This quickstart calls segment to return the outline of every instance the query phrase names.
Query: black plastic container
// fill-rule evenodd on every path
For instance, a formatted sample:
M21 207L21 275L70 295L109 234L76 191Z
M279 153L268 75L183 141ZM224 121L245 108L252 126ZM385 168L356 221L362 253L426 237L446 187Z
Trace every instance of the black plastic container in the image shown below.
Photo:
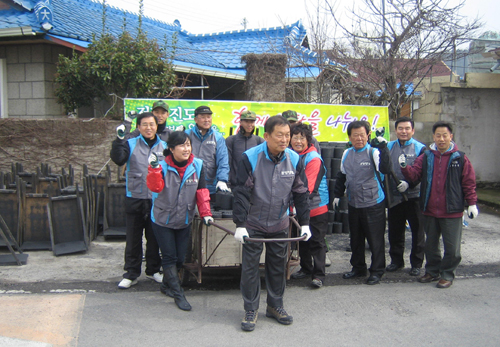
M232 193L228 192L220 192L220 191L216 193L216 209L219 210L232 210L233 206L233 197Z
M341 159L336 158L332 158L331 161L331 165L332 177L336 177L337 174L341 167Z
M343 224L340 222L333 222L332 225L332 233L335 234L341 234L343 229Z

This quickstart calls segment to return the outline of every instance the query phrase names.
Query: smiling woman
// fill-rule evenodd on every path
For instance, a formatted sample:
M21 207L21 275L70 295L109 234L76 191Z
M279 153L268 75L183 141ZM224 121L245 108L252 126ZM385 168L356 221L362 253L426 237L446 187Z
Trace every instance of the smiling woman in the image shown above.
M191 310L191 306L186 299L179 280L178 271L183 265L190 237L191 224L195 214L195 206L197 205L199 214L207 225L214 220L211 216L209 191L206 187L205 177L203 169L203 161L194 157L191 151L191 141L188 135L182 131L175 131L169 136L168 148L164 150L165 160L158 163L154 156L150 163L147 178L147 186L154 193L151 214L152 227L162 253L162 266L164 274L160 290L164 294L173 298L179 309L187 311Z

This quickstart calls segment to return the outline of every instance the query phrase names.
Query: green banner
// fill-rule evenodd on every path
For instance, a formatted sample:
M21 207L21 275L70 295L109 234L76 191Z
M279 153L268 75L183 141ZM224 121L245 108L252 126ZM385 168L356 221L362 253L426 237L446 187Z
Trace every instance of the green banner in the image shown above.
M249 109L257 114L256 127L260 136L264 134L264 125L268 118L288 110L297 111L298 121L310 123L317 141L332 142L348 142L347 129L348 124L356 120L364 120L370 122L373 133L377 127L385 127L386 131L384 137L389 141L390 137L389 126L388 108L379 106L338 105L326 104L292 103L268 102L196 100L172 99L165 101L169 104L170 112L167 122L167 127L173 130L181 124L188 128L195 126L194 117L194 111L198 106L205 105L210 107L213 113L213 127L226 137L237 132L240 120L240 114L244 111ZM159 99L125 99L125 120L133 121L136 114L144 112L151 112L152 104Z

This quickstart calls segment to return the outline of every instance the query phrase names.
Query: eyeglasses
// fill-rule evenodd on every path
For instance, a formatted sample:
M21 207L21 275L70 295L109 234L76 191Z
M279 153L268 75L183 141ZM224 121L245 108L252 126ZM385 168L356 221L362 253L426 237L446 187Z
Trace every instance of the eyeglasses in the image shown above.
M291 139L292 141L301 142L305 140L307 140L307 138L305 137L299 137L293 136Z

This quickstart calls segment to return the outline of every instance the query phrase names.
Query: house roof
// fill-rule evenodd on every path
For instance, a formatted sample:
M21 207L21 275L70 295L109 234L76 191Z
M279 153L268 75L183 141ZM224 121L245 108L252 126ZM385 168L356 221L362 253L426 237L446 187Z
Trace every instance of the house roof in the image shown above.
M307 48L307 32L301 21L280 27L231 31L207 34L191 34L183 29L178 21L171 24L147 17L142 17L142 29L150 39L156 39L160 46L166 42L170 45L176 36L174 66L181 68L216 73L226 73L230 76L245 76L245 65L240 58L249 53L287 53L291 49L312 65L315 64L316 54ZM32 35L41 35L46 39L58 43L64 41L69 45L76 45L85 49L92 40L93 35L100 36L103 28L103 4L94 0L0 0L0 36L9 30L30 27ZM106 23L105 30L116 37L125 30L133 34L138 30L138 15L107 5L105 13ZM51 29L44 30L43 23L50 23Z

